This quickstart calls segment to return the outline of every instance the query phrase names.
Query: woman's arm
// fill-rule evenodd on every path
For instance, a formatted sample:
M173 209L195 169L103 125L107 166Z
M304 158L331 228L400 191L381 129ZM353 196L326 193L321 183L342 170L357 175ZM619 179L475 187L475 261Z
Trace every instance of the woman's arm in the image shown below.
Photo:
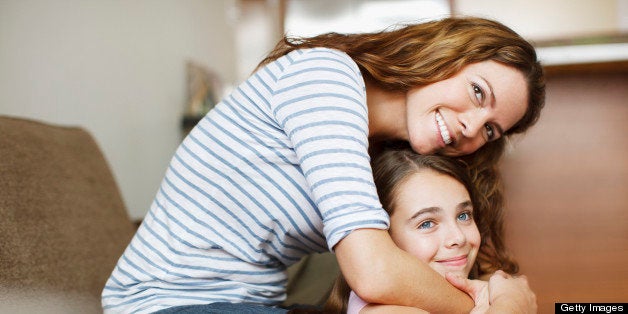
M464 278L460 278L448 275L447 278L453 285L469 294L476 302L476 307L471 313L537 313L536 297L530 288L525 276L514 277L502 271L498 271L490 277L488 284L488 291L485 284L477 280L471 280Z
M276 125L286 133L296 158L292 162L298 161L306 180L311 188L311 197L324 224L323 233L329 247L335 248L343 274L350 274L347 278L349 284L366 302L415 306L434 312L467 312L474 306L470 298L453 287L434 271L414 257L398 248L392 241L386 230L389 217L381 207L374 184L368 152L368 113L364 83L357 64L347 55L330 49L307 49L290 54L283 60L283 71L272 76L278 80L268 86L274 93L268 109Z
M420 314L429 314L429 312L423 310L418 308L413 307L390 305L383 305L369 304L363 308L359 313L360 314Z
M397 247L392 240L386 230L368 229L359 229L352 232L342 240L334 247L341 270L351 288L366 302L382 304L393 304L420 308L432 313L446 312L451 313L468 313L474 306L472 299L467 295L450 284L440 275L423 262Z

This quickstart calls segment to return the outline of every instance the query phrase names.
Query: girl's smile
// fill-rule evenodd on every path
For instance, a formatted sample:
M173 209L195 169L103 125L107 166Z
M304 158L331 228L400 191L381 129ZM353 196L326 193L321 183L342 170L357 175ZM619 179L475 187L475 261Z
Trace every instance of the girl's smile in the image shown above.
M466 266L468 264L468 260L467 255L462 255L460 256L443 259L435 259L436 262L439 263L445 267L447 267L458 268L462 266Z
M390 234L393 240L398 246L426 263L443 276L448 272L467 277L473 266L480 246L480 235L473 218L473 209L469 194L463 184L451 177L437 172L431 169L423 169L406 178L396 191L392 207Z

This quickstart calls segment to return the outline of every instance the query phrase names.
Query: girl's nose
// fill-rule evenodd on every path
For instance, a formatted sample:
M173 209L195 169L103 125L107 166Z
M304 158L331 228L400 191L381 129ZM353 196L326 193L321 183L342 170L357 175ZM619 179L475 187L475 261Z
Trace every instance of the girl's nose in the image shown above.
M466 237L464 233L462 231L459 226L455 225L457 226L452 226L447 234L446 242L445 243L447 248L451 248L457 246L464 246L466 242Z

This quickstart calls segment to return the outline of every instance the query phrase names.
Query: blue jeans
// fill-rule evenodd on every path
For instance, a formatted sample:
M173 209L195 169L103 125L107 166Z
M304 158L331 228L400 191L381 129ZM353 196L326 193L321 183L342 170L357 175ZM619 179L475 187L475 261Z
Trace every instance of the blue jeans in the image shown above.
M284 309L259 305L243 303L237 303L217 302L217 303L194 305L190 305L178 306L158 311L156 314L185 314L208 313L226 313L249 314L285 314L288 310Z

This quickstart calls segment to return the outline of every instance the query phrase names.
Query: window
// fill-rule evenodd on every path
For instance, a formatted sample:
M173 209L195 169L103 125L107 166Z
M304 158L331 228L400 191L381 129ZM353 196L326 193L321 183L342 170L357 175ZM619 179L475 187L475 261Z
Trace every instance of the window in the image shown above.
M414 23L449 16L451 12L450 1L446 0L319 0L315 1L307 0L288 0L286 4L285 31L290 36L311 36L329 32L350 33L370 32L382 30L400 23Z

